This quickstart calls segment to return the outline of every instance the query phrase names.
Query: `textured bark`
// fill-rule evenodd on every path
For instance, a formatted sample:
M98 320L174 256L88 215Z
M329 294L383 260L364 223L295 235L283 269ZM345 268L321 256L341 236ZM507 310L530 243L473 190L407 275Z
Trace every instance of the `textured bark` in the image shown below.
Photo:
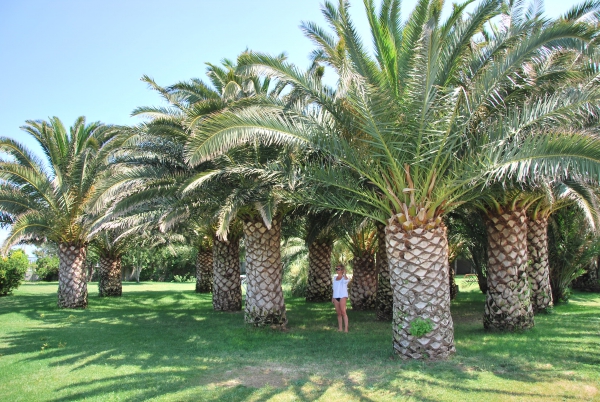
M271 229L267 228L261 220L244 221L244 236L246 248L246 263L247 281L245 315L245 322L256 326L277 325L283 325L287 324L286 312L282 288L282 279L283 269L281 261L280 248L281 222L277 219L273 219Z
M384 321L391 321L393 317L393 293L390 280L390 274L386 248L385 231L385 226L382 224L378 224L378 251L376 255L376 263L378 275L378 281L376 297L376 312L377 320Z
M195 289L196 293L211 293L213 288L213 250L202 250L198 252L196 259L196 287Z
M308 250L308 257L309 261L307 287L306 301L313 302L320 302L331 301L332 297L332 283L331 266L332 244L329 242L323 242L318 240L309 245Z
M213 281L213 308L217 311L240 311L242 306L242 298L239 255L239 238L235 237L231 238L227 241L220 240L215 236L213 246L213 270L214 274Z
M548 219L546 218L532 220L528 220L527 245L528 243L528 256L531 263L527 265L527 273L531 290L531 302L534 313L545 311L553 305L548 256Z
M455 280L455 275L454 268L449 263L449 280L450 294L450 298L451 300L455 300L459 290Z
M100 297L115 296L121 296L122 294L121 257L101 257L99 264L99 280L98 284Z
M393 345L395 352L405 359L444 359L455 352L452 317L450 313L448 250L446 228L442 225L433 229L418 228L410 231L405 231L396 219L392 219L386 229L386 243L394 301L393 328ZM423 334L413 330L422 322L427 323L429 331Z
M87 250L85 246L76 244L60 243L58 248L59 260L59 276L58 299L58 306L62 308L87 308L88 299L87 284L85 278L85 262Z
M523 209L498 214L490 212L487 216L486 223L488 235L488 265L487 278L488 290L486 297L484 320L484 328L502 330L516 330L529 328L534 326L534 318L527 275L527 218Z
M352 279L349 285L349 297L353 310L370 310L376 308L377 280L377 268L375 262L374 255L368 253L361 256L354 257L351 263L353 267L353 272Z

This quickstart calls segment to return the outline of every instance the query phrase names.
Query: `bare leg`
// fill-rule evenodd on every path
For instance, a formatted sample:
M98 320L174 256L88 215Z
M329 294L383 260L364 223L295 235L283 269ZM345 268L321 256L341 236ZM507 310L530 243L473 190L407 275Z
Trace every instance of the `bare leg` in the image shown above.
M342 311L341 302L339 302L334 298L332 300L336 310L338 322L338 330L340 333L343 329L343 322Z
M347 298L341 298L340 302L339 303L340 309L340 313L338 313L338 317L339 319L343 319L345 322L345 331L343 332L348 332L349 323L347 314L346 307ZM340 320L340 330L341 332L342 325ZM341 316L340 318L340 314L341 312Z

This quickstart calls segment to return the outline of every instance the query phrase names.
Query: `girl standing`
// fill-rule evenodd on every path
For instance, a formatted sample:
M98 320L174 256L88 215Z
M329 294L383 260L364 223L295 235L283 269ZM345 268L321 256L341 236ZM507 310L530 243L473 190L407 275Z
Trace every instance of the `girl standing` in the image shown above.
M348 319L346 311L346 304L348 297L348 291L347 287L349 280L346 275L345 269L342 264L335 267L336 273L333 282L333 296L332 301L335 307L337 314L339 329L340 333L343 329L343 324L345 324L344 332L348 332Z

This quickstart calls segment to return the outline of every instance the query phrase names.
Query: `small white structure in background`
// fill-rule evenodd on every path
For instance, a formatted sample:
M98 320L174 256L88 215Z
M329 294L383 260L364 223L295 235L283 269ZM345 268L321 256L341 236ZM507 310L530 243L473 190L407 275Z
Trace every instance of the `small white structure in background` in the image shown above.
M34 269L30 266L27 270L25 274L25 281L35 282L40 280L39 276L36 274Z

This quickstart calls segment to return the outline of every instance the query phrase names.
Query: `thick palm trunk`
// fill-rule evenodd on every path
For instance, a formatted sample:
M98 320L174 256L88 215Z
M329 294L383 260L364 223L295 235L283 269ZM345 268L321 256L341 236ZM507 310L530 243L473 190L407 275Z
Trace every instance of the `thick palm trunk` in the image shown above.
M393 332L394 338L393 345L395 352L405 359L443 359L455 352L453 326L450 308L448 269L448 245L445 225L432 229L417 228L406 232L397 220L393 219L386 228L386 246L390 269L390 276L394 299Z
M59 260L59 277L58 300L58 306L62 308L83 308L87 307L88 299L87 284L85 278L85 263L87 251L86 247L78 244L60 243L58 248Z
M217 311L240 311L242 306L242 298L239 255L239 237L234 237L227 241L220 240L215 236L213 244L213 270L214 274L213 281L213 308Z
M122 296L122 284L121 261L121 256L116 257L101 257L99 264L99 282L98 284L100 297L115 296Z
M332 244L328 242L316 240L308 248L308 257L309 261L307 287L306 301L313 302L318 302L331 301L332 297L332 279L331 266Z
M287 322L285 305L282 288L282 279L283 269L281 261L280 250L281 222L277 219L273 219L270 230L265 226L262 220L244 221L244 236L246 248L246 262L247 282L245 316L245 321L255 326L276 325L283 325Z
M378 281L376 297L376 310L377 319L381 321L391 321L393 317L393 293L390 280L390 274L386 248L385 231L385 226L379 223L377 227L378 231L378 251L376 255L376 262L378 274Z
M352 279L349 285L349 297L353 310L370 310L376 308L377 278L377 272L374 255L367 253L363 255L354 257L352 261L353 271Z
M528 256L531 261L527 266L527 273L531 289L531 302L534 313L538 312L542 312L552 306L553 302L550 281L550 277L548 255L548 236L547 232L548 226L548 219L546 218L528 220L528 230L527 234L528 248Z
M497 214L492 212L488 213L486 223L488 235L488 253L487 290L484 318L484 329L510 330L528 329L534 325L533 311L530 298L530 291L527 278L527 221L525 210L521 209Z
M213 252L210 248L209 250L200 250L197 255L196 260L196 287L195 289L196 293L211 293L213 286Z

